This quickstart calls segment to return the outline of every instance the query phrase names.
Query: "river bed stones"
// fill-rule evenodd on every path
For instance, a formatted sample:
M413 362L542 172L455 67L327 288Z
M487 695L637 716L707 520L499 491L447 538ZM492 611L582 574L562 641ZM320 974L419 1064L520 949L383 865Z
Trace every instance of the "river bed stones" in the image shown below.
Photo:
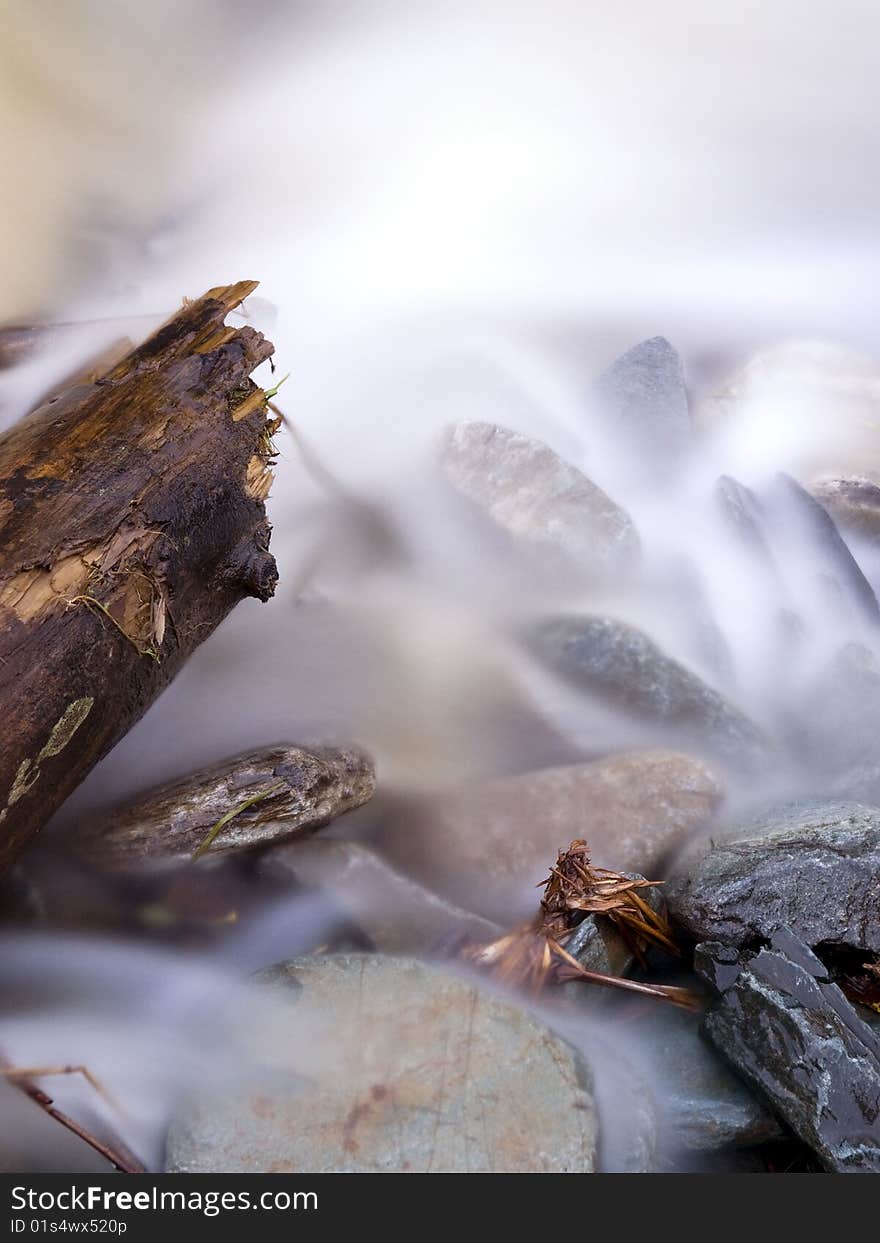
M370 800L376 783L373 761L357 749L318 746L309 748L281 744L247 753L157 789L84 827L72 842L76 851L107 871L124 871L182 863L192 858L212 830L220 826L206 853L212 856L263 846L311 831Z
M639 540L630 517L595 484L545 444L493 423L465 422L452 427L445 447L444 466L449 483L492 521L524 547L538 552L559 554L566 564L587 572L603 572L632 563L638 555Z
M730 946L742 946L768 939L778 928L786 928L811 947L823 944L880 953L880 811L857 803L819 801L788 803L764 809L742 823L695 839L675 864L664 891L671 914L696 940L717 941Z
M290 961L261 973L252 1005L242 1017L243 1058L223 1083L201 1093L181 1108L167 1138L166 1170L179 1173L462 1172L593 1172L597 1162L598 1121L587 1068L572 1048L530 1014L492 996L468 980L413 960L365 955L338 955Z
M839 529L874 542L880 538L880 485L864 477L855 476L847 478L825 479L815 482L810 489L812 495L831 515Z
M651 1071L659 1107L665 1122L668 1142L678 1148L702 1153L752 1147L781 1138L783 1131L775 1116L729 1067L723 1059L700 1034L700 1016L668 1006L660 1006L646 1016L644 1038L651 1056Z
M456 906L397 871L368 846L349 841L315 837L298 840L274 849L261 861L261 871L276 877L281 870L303 886L320 888L344 917L361 930L375 949L381 953L419 955L442 951L447 945L490 941L501 935L502 928Z
M374 846L406 873L435 888L462 906L506 925L533 913L538 902L535 886L545 879L558 853L577 837L588 841L594 864L655 877L662 861L689 833L708 821L720 801L722 792L706 766L676 752L657 750L621 754L591 762L537 770L476 785L420 807L385 824Z
M809 575L815 580L823 578L835 586L843 609L850 610L854 617L874 627L880 622L880 607L873 590L841 535L830 512L793 478L785 473L779 473L768 492L773 518L784 538L803 555L804 548L810 553Z
M527 646L539 662L576 689L611 706L635 721L662 728L669 737L693 739L695 744L736 767L753 769L767 763L768 742L759 728L733 704L684 665L666 655L656 643L635 627L613 617L590 615L559 615L534 622L524 634Z
M612 363L598 380L596 390L609 439L623 451L626 463L640 474L656 478L681 461L692 442L692 428L681 358L670 342L660 335L640 342Z
M826 1169L832 1172L880 1172L880 1039L835 984L829 982L826 968L799 938L782 928L774 934L769 947L753 954L707 943L698 948L697 963L705 968L704 975L721 988L720 998L705 1018L704 1030L715 1045L769 1102L796 1134L813 1149ZM718 951L722 955L721 971L712 963Z

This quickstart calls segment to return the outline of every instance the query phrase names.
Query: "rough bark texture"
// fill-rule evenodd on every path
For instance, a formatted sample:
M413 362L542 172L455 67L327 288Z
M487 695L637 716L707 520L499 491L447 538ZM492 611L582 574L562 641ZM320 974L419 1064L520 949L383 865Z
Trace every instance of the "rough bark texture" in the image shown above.
M242 597L270 598L277 578L263 504L271 483L271 431L262 390L249 380L250 371L272 353L273 346L252 328L228 329L223 319L257 284L243 282L213 290L191 303L99 379L67 389L0 436L0 716L0 872L98 761L127 731L174 676L190 653Z

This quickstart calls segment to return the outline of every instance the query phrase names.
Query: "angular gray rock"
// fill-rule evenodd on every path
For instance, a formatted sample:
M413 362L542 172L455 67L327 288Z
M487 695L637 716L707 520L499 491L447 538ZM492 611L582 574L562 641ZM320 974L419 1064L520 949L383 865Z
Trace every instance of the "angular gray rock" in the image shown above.
M448 479L459 493L475 504L498 526L532 550L562 553L567 562L586 571L606 572L636 560L640 542L630 517L595 484L546 445L493 423L467 422L453 426L445 448L444 465Z
M872 625L880 624L880 606L872 588L839 532L831 514L794 479L780 472L768 494L775 521L788 527L790 536L801 546L806 547L817 559L817 571L838 584L843 597L863 620Z
M824 479L811 484L810 493L829 513L839 529L873 541L880 537L880 485L866 478L856 476L847 478Z
M755 492L730 476L720 476L716 484L715 496L719 510L729 531L762 569L768 583L778 591L781 587L781 580L778 566L769 545L767 531L767 514Z
M597 391L611 440L640 471L655 477L667 467L681 459L691 445L692 428L681 360L677 352L665 338L659 336L640 342L611 364L597 382Z
M303 886L318 888L325 892L342 914L363 932L377 951L387 954L429 954L453 943L491 941L502 934L500 927L447 901L395 870L374 851L359 843L315 837L302 839L274 848L261 861L261 870L274 876L282 869Z
M242 1017L250 1064L236 1067L226 1083L204 1092L182 1108L168 1135L166 1169L172 1172L567 1172L593 1172L597 1158L598 1123L588 1073L575 1050L529 1014L436 967L404 959L353 955L294 960L260 974L269 996Z
M544 769L478 784L385 823L374 845L401 869L468 909L507 926L534 912L538 903L535 886L545 878L559 851L577 837L589 841L594 864L655 877L658 864L694 830L708 821L721 799L720 787L703 764L674 752L659 750L627 753L592 762Z
M729 961L724 962L728 978L719 999L703 1021L706 1034L730 1062L766 1097L774 1110L815 1153L829 1172L880 1172L880 1040L835 984L829 983L825 967L798 938L783 928L774 935L769 949L740 954L739 969L733 974ZM700 956L704 964L714 956L714 945L703 945Z
M646 634L624 622L607 616L571 615L542 619L529 628L524 641L539 661L574 687L610 705L636 720L663 727L681 740L694 739L694 744L736 767L751 769L768 763L768 742L758 727L733 704L686 667L665 654Z
M84 827L72 842L76 851L107 871L136 869L182 862L191 858L217 823L227 817L207 853L217 855L261 846L313 830L371 799L375 785L374 762L360 750L323 747L306 748L281 744L235 757L200 772L161 787Z
M740 946L769 938L778 928L788 928L810 947L826 944L880 953L880 811L855 803L820 801L786 803L765 810L739 824L694 840L675 863L664 892L671 913L696 939Z
M658 1103L665 1121L668 1141L674 1146L697 1152L709 1152L750 1147L780 1138L783 1132L777 1119L700 1034L699 1016L671 1007L657 1007L645 1019L644 1037L652 1056L653 1081L657 1084Z

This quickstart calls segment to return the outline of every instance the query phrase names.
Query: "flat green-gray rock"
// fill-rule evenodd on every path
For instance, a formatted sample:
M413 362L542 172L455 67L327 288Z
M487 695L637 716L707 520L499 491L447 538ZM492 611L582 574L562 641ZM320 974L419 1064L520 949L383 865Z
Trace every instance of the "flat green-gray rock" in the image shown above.
M490 995L465 979L412 960L365 955L341 955L294 960L260 974L260 997L242 1018L241 1038L248 1057L223 1084L207 1090L181 1107L168 1136L166 1170L185 1173L454 1172L593 1172L597 1158L598 1123L588 1074L575 1050L531 1015Z

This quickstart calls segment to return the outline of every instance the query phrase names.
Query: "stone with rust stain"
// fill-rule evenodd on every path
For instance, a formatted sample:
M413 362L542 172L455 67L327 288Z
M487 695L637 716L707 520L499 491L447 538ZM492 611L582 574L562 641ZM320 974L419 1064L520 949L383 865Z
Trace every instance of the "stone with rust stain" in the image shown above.
M177 863L191 858L213 827L224 817L229 816L206 853L214 856L263 846L314 830L369 800L376 786L373 761L358 749L280 745L241 755L183 779L158 788L93 823L86 824L72 842L76 850L106 871L126 870Z
M406 959L351 955L294 960L261 973L263 988L240 1018L241 1054L222 1083L207 1087L181 1109L167 1137L166 1170L180 1173L459 1172L593 1172L597 1159L598 1123L588 1070L573 1049L532 1015L439 968Z
M683 755L661 750L622 754L591 762L541 769L468 787L387 820L375 844L394 864L468 909L505 924L534 913L537 901L535 886L545 878L558 853L577 837L589 841L594 863L619 870L638 872L653 880L663 860L691 832L709 819L721 798L721 790L706 766Z

